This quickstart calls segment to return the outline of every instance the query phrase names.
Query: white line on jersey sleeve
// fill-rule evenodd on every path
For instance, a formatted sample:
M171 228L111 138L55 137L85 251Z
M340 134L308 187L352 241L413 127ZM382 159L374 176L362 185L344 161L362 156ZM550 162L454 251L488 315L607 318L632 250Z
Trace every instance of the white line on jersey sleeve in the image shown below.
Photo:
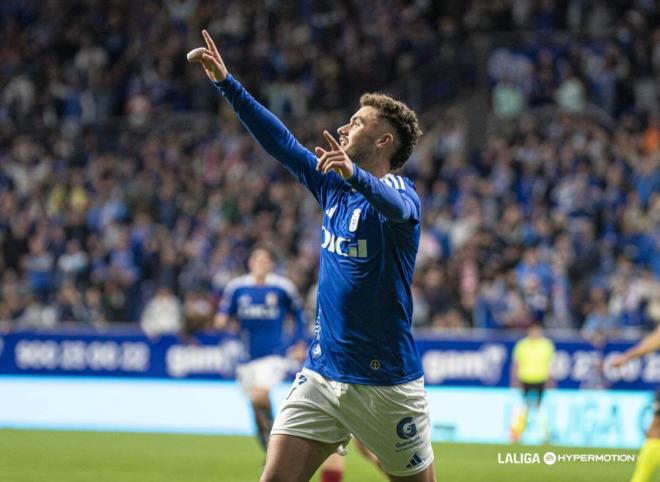
M392 187L397 190L400 189L397 180L394 175L388 174L387 173L386 177L393 185Z

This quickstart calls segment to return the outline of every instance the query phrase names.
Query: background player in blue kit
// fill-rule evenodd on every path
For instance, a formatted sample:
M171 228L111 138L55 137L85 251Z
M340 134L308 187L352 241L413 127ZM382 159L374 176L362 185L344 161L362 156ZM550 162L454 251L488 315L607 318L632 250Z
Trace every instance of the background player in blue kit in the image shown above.
M421 132L415 113L404 104L382 94L364 94L360 101L361 107L347 124L338 129L339 143L325 130L324 134L330 149L315 148L316 155L303 147L277 118L262 106L229 74L210 35L203 31L207 46L194 61L199 61L216 87L229 102L244 125L267 152L281 162L312 192L324 211L315 333L303 370L299 373L273 426L262 481L306 481L339 445L347 443L352 432L375 454L391 480L435 481L429 414L420 360L411 333L412 299L410 287L420 235L420 203L411 180L390 173L402 166L410 155Z
M234 321L239 325L235 329L239 331L244 343L246 359L237 367L237 377L246 396L250 399L254 412L259 439L264 449L266 449L273 421L272 409L269 394L272 387L283 380L288 372L293 368L294 361L285 357L285 349L289 344L285 338L284 325L287 315L292 315L295 321L295 329L292 340L297 342L291 350L293 354L307 348L304 339L304 321L300 298L295 287L291 281L272 272L275 266L274 253L264 246L257 246L252 251L248 260L249 274L238 277L228 283L224 291L221 305L215 319L215 326L219 329L231 328L230 324Z

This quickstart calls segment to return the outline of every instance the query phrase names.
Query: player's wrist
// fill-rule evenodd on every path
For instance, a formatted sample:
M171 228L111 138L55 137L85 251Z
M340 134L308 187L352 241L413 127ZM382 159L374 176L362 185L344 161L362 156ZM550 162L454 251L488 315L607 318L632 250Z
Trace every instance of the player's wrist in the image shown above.
M229 85L230 85L232 77L228 72L224 78L220 77L219 79L215 80L211 79L212 84L213 84L217 87L225 87Z
M357 165L352 161L351 160L352 168L352 172L349 176L349 177L344 178L344 181L348 183L352 186L355 187L359 180L359 176L358 173L359 169Z
M227 76L222 80L211 80L212 84L217 91L219 93L224 97L229 98L236 95L241 88L238 82L231 74L227 74Z

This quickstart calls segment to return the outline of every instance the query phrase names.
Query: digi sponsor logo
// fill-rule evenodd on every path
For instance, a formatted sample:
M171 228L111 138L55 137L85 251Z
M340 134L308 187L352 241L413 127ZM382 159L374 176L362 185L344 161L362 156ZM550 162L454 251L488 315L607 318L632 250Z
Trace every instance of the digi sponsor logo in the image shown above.
M412 417L406 417L401 419L397 425L396 428L397 435L402 439L410 439L414 437L417 433L417 429Z
M321 248L330 252L345 257L368 258L367 239L359 239L355 240L348 238L337 236L322 225L322 241Z
M265 298L265 304L255 303L253 305L253 300L251 296L245 294L240 296L238 299L238 306L237 310L239 318L248 319L274 319L280 317L280 311L276 301L278 301L277 294L273 292L269 292Z

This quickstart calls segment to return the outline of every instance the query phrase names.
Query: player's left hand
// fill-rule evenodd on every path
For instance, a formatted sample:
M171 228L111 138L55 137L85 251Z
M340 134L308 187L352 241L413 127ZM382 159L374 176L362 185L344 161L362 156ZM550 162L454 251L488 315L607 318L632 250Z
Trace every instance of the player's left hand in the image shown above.
M614 368L618 368L625 364L625 363L629 361L627 357L624 355L619 355L615 357L610 361L610 366Z
M188 53L188 61L200 63L203 67L209 79L213 81L222 81L226 79L228 75L228 71L218 50L214 42L206 30L202 30L202 34L207 46L206 48L198 48Z
M352 177L354 173L353 164L351 160L333 136L326 130L323 133L330 146L330 150L327 151L320 147L315 147L315 152L318 158L318 162L316 167L317 171L321 171L324 175L333 170L339 174L344 179L348 179Z
M290 347L287 353L288 357L293 359L302 364L306 359L308 348L307 344L303 341L300 341L291 347Z

